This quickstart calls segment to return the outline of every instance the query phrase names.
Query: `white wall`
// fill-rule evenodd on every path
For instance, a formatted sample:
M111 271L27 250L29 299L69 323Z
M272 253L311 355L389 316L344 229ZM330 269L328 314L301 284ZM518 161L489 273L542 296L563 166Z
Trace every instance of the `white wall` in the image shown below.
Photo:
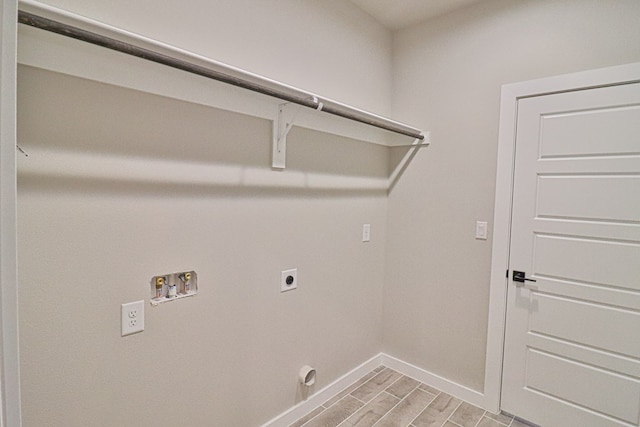
M19 69L19 142L31 156L19 158L19 219L20 328L24 426L204 425L257 426L303 399L296 373L304 363L318 368L316 391L379 352L387 201L386 191L360 184L388 178L388 148L297 128L289 135L286 172L271 171L271 123L265 120L22 65ZM76 12L381 113L390 106L390 33L345 1L201 2L186 10L181 2L163 2L161 10L155 2L50 2ZM198 296L146 309L146 330L141 334L120 338L120 304L148 298L151 276L190 269L198 271L200 290ZM299 270L299 290L279 294L280 270L294 267ZM361 243L362 223L372 223L372 242ZM187 179L196 170L208 179L197 182ZM310 180L318 179L325 184L313 187Z
M502 84L553 75L640 61L640 2L634 0L606 2L595 0L538 0L524 1L490 0L394 34L394 117L431 130L433 143L429 149L420 152L389 196L388 252L385 287L384 326L384 351L477 391L483 391L486 342L491 241L474 240L475 220L492 220L493 211L500 88Z

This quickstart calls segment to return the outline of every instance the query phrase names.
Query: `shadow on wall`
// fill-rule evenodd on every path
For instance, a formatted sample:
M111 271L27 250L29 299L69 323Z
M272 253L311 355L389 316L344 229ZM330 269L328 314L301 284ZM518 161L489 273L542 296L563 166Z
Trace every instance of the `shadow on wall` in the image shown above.
M315 194L355 196L359 194L384 193L398 176L402 161L409 148L395 149L294 126L288 137L287 169L283 171L271 170L271 122L263 119L25 66L20 66L18 90L18 142L30 156L19 158L19 183L21 187L49 191L59 188L65 191L92 191L141 194L172 193L185 196L201 194L275 196L285 191L288 196Z

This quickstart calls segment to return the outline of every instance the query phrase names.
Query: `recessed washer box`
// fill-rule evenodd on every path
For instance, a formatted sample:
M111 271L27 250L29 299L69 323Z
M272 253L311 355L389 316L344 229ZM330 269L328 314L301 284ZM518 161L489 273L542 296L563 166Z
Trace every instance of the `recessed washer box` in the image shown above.
M154 305L196 295L198 291L198 277L196 271L182 271L184 272L169 273L152 277L150 284L151 296L151 304Z

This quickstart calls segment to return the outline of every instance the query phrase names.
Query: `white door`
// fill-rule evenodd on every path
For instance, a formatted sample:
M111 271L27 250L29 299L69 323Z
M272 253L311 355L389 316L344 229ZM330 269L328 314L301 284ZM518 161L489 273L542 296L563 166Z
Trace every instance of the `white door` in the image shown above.
M518 105L510 261L501 409L545 427L639 426L640 416L640 82L520 99ZM529 280L522 283L512 280L514 270L524 272Z

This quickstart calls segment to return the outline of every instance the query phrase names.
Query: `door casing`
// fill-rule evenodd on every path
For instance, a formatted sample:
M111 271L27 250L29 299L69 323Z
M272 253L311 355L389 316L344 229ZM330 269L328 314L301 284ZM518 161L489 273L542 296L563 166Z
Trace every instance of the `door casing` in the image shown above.
M511 84L503 85L501 95L495 203L494 210L494 218L488 325L484 396L485 400L485 409L495 412L500 412L501 383L504 348L504 337L507 306L506 302L508 279L506 275L509 264L511 223L511 208L512 202L517 110L519 100L525 98L640 81L640 62L624 65Z
M18 0L0 0L0 328L0 427L21 426L21 412L18 331L18 306L16 236L17 201L16 172L16 112L17 16Z

